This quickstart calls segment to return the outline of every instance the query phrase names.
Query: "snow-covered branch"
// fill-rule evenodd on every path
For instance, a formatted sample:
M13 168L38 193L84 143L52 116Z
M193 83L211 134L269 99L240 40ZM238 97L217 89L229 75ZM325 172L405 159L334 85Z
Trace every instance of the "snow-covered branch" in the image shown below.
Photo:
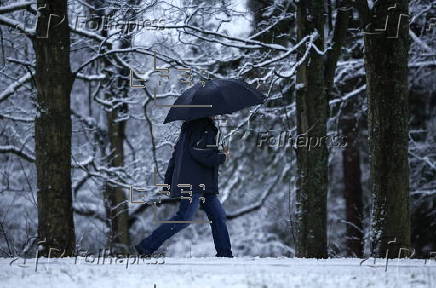
M7 153L14 154L30 162L35 162L35 156L27 153L23 151L23 150L11 145L2 145L4 146L0 146L0 153Z
M33 73L29 72L22 77L13 83L8 86L1 94L0 92L0 103L6 100L12 95L16 92L16 90L32 79L33 75L34 77Z
M161 28L184 29L189 29L199 33L212 36L239 43L243 43L244 45L230 43L215 39L211 38L203 37L195 34L191 32L184 31L189 34L209 42L213 42L222 44L228 46L243 49L264 49L266 48L281 51L288 51L288 48L278 44L272 43L266 43L248 38L244 38L233 36L231 36L213 31L203 30L197 27L190 25L167 25L163 26L157 26Z
M0 7L0 14L4 14L9 13L16 11L30 8L32 4L36 4L35 3L34 1L22 1L24 2L20 2L7 5L3 6Z
M2 25L10 27L18 30L24 34L29 37L33 37L35 34L35 30L26 28L24 24L22 22L12 19L9 18L2 15L0 15L0 25Z

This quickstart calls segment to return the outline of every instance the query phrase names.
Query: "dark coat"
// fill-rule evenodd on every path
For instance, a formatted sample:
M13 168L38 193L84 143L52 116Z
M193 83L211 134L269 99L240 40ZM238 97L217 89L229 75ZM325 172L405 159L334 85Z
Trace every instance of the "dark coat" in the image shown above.
M165 184L170 184L170 197L190 196L186 193L181 193L181 191L192 191L192 193L202 192L207 193L218 194L218 166L226 161L226 155L219 151L217 147L209 147L206 145L216 145L216 136L218 130L211 119L207 118L193 120L184 122L181 128L181 132L173 151L165 176ZM180 184L191 184L193 187L180 187Z

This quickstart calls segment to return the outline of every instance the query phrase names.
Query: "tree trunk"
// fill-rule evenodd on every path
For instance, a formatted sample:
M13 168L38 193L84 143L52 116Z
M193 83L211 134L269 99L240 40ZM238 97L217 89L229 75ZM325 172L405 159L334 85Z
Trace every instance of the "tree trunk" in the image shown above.
M105 88L103 91L105 100L112 102L112 107L106 114L107 123L109 155L108 167L115 168L122 168L124 164L124 149L125 129L126 119L123 119L128 110L128 105L122 102L127 96L129 89L129 84L128 79L130 71L126 68L115 68L111 60L110 55L103 59L102 63L103 69L106 74L106 79L103 84ZM112 254L125 253L129 251L130 240L129 233L129 211L126 190L109 182L107 182L103 193L107 220L106 225L108 229L107 242L107 247ZM130 35L119 35L119 47L112 47L117 45L117 41L113 43L116 45L107 44L107 49L120 48L127 48L130 43L131 39ZM100 16L104 16L104 9L107 4L103 2L98 2L96 7L99 8L96 13ZM133 21L132 12L125 8L125 19L119 19L126 21ZM108 37L108 31L103 28L101 36ZM132 0L127 2L134 7L136 1Z
M297 257L310 257L323 258L327 257L326 208L327 199L328 155L326 144L326 125L328 114L328 106L327 95L324 88L324 67L323 58L312 48L309 57L297 70L296 105L297 131L299 135L305 133L306 139L318 139L322 145L309 151L308 147L298 147L297 152L297 159L298 173L296 202L297 214L297 247L296 251ZM318 36L314 44L322 51L324 47L324 2L320 0L312 0L310 1L298 1L297 6L297 35L298 41L317 30ZM299 59L303 56L305 47L298 52Z
M67 10L67 1L56 1L38 1L41 17L38 17L36 30L38 37L33 39L33 44L36 56L36 61L37 111L37 115L35 123L35 134L37 181L38 223L38 236L42 249L39 251L40 255L48 256L50 249L60 249L51 251L51 258L61 255L68 256L73 256L75 247L75 237L72 206L71 163L71 136L72 130L70 104L70 96L73 80L70 64L69 55L70 41ZM50 15L55 15L49 20Z
M108 241L110 251L117 253L124 253L128 252L128 245L130 244L129 235L129 213L126 193L122 187L114 186L107 182L106 191L105 190L106 196L105 198L108 203L107 217L109 218L110 228L110 233ZM107 113L108 132L109 140L109 146L112 153L111 167L120 168L124 166L124 148L123 150L125 121L114 121L118 118L120 109L118 108L112 111Z
M363 257L363 243L364 245L362 220L363 214L363 199L361 181L361 175L359 154L358 141L358 121L354 114L354 103L353 99L349 99L343 110L343 115L340 122L341 125L342 135L346 137L347 141L347 145L342 152L344 187L344 197L346 201L346 232L347 254L348 256L359 257Z
M409 47L408 30L408 17L401 16L401 14L408 15L408 0L397 0L390 3L377 1L373 9L373 16L367 26L364 39L365 51L365 66L366 72L369 113L368 118L369 132L371 190L373 199L371 244L373 255L385 257L388 248L390 257L398 257L399 248L410 248L409 181L408 148L408 54ZM385 24L388 15L387 31L381 31ZM389 245L388 241L395 241Z
M342 134L347 140L347 147L342 151L344 183L344 196L346 203L346 218L347 224L346 228L347 250L347 256L362 257L364 240L362 221L363 211L361 178L358 142L358 122L354 114L356 110L356 100L350 97L344 105L340 122ZM347 0L339 0L335 2L337 7L336 20L332 38L330 48L327 52L325 71L325 80L328 99L331 100L331 96L333 91L334 79L338 60L341 54L341 50L346 39L348 29L352 16L351 1ZM331 3L329 3L329 9L331 9Z

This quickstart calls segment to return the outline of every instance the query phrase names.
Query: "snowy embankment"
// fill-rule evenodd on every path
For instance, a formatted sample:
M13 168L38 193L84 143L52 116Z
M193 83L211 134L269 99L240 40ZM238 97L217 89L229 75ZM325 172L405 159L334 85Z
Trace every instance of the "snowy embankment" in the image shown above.
M324 260L289 258L254 258L250 257L232 258L189 258L143 259L138 263L137 259L131 259L129 264L123 259L116 261L114 257L111 265L107 258L103 265L101 259L97 265L97 259L77 257L56 259L39 258L37 266L34 259L27 259L26 264L21 257L12 262L13 258L0 258L0 287L10 288L41 287L56 287L69 288L74 287L87 288L96 287L100 288L119 287L137 288L208 287L284 287L288 288L293 287L307 288L320 287L326 288L353 287L390 287L394 288L411 287L436 287L436 261L432 260L404 259L396 259L388 261L387 272L385 259L377 259L375 265L373 259L366 261L360 265L361 259L350 258L344 259L330 259Z

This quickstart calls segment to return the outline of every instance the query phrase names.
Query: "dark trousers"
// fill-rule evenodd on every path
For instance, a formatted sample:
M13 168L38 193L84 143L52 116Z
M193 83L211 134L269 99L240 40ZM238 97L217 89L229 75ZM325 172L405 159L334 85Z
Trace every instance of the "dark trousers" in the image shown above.
M200 205L201 205L208 217L212 231L213 238L217 254L214 256L221 257L232 257L231 245L226 223L226 214L216 194L204 194L205 199L204 203L198 198L203 195L195 192L192 196L192 203L186 199L181 200L177 213L168 220L170 221L192 221ZM141 253L146 254L151 254L159 248L165 241L178 232L187 227L191 223L163 223L148 236L137 245Z

